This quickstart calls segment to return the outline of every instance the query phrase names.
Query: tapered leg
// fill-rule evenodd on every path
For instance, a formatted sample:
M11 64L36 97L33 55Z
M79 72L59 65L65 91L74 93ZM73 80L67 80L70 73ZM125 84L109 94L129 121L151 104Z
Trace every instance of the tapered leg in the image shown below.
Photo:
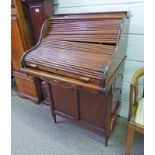
M56 119L56 115L55 115L52 107L50 105L51 113L55 124L56 123L57 123Z
M54 114L52 114L54 121L54 123L57 123L56 119L56 115Z
M108 142L110 135L110 127L108 126L109 127L105 129L104 138L105 136L105 146L107 147L108 146Z
M105 145L107 148L108 144L109 136L105 136Z
M131 150L133 142L134 134L134 126L133 125L129 123L128 126L127 140L126 143L126 154L124 155L130 155Z

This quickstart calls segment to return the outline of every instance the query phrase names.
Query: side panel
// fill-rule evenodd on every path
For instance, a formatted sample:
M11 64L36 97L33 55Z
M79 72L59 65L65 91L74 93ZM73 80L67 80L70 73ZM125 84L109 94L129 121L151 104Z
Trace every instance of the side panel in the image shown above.
M116 50L113 56L113 58L111 62L109 62L109 68L108 66L106 74L107 76L106 83L110 80L115 72L119 67L119 66L121 63L124 58L125 60L127 48L128 37L127 35L125 36L124 37L123 33L128 33L129 25L129 21L130 23L129 19L125 19L124 23L122 24L122 28L120 32L120 36L119 34L116 47Z
M17 71L20 71L21 65L21 57L23 53L24 49L21 37L19 26L17 16L11 16L11 54L13 69Z
M100 94L94 93L88 91L80 90L79 95L79 100L80 120L85 122L104 129L105 127L106 111L106 106L104 105L108 104L105 100L105 96L104 94Z
M16 84L18 91L19 96L30 99L31 100L36 103L38 103L40 100L42 96L41 91L40 89L39 91L39 81L36 80L30 76L28 76L25 74L18 72L14 72L14 76L15 78Z

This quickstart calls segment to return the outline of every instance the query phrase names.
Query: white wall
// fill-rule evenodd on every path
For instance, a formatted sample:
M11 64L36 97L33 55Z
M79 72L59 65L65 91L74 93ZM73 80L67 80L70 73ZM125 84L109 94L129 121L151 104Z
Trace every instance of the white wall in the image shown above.
M95 12L116 11L130 11L132 16L130 20L130 26L129 33L123 35L128 35L128 41L127 56L123 81L122 95L121 96L122 104L121 108L120 115L123 116L127 117L129 102L129 89L131 78L133 74L136 70L144 65L144 26L143 22L144 20L143 7L144 5L143 0L58 0L56 1L60 4L55 8L55 13L59 14L64 13L70 13L91 12Z

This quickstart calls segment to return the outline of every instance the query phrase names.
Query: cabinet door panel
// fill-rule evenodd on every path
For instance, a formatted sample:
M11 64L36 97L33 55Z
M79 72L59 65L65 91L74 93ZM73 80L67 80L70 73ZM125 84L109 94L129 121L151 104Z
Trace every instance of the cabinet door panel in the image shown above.
M105 100L105 95L101 94L99 94L93 93L88 91L80 90L79 96L79 100L80 106L79 104L80 110L80 119L85 122L92 124L95 126L102 128L106 127L105 126L106 112L106 105L104 104L108 104Z
M52 96L53 98L54 110L58 111L72 117L73 118L78 119L78 111L77 96L77 92L76 88L75 88L71 86L70 88L69 84L67 85L66 83L65 85L61 83L60 82L60 86L59 84L57 85L53 85L52 83L51 88Z
M32 3L32 4L30 3L29 5L31 17L32 22L35 33L36 42L37 41L38 41L40 33L41 28L43 23L45 19L44 18L43 3L41 2L39 3Z

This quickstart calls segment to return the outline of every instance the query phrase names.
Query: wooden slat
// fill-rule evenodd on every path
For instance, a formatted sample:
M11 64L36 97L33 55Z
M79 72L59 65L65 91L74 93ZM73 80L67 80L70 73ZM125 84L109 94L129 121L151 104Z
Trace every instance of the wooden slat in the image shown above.
M69 19L76 20L81 19L79 20L84 19L84 20L89 19L93 19L91 18L100 19L119 19L126 18L127 16L127 12L109 12L105 13L89 13L81 14L83 13L79 14L63 14L65 15L61 14L53 17L50 19L64 19L68 20Z
M86 14L72 15L68 17L68 15L59 15L51 18L48 23L50 25L45 33L45 37L40 40L40 42L36 48L26 55L25 60L27 66L36 68L40 70L45 71L64 76L80 80L82 76L88 78L90 82L101 86L105 80L105 74L109 65L113 58L116 48L117 42L119 38L121 26L126 15L126 13L118 12L120 13L90 14Z
M109 38L110 35L109 35L105 38L97 38L93 36L95 35L80 35L78 38L76 34L72 35L73 36L69 35L52 35L51 38L55 40L70 41L83 42L87 42L87 43L89 42L103 44L116 44L117 40L117 38ZM114 35L117 36L117 34Z
M69 50L79 53L81 52L85 52L85 54L90 53L96 53L101 54L112 55L114 52L114 50L110 49L100 49L98 50L94 48L95 49L90 49L89 51L89 48L76 47L68 45L65 46L54 44L51 46L47 47L46 44L42 44L40 48L40 50L44 48L51 50L57 49L55 50L58 51L60 50L58 49L62 50L60 49L68 51Z
M50 48L45 48L46 51L45 52L41 52L43 51L38 49L37 52L34 53L33 51L31 54L28 55L30 55L34 54L37 58L38 56L39 55L44 56L48 55L49 56L54 56L54 55L58 58L62 58L66 59L68 58L69 60L73 59L73 61L78 60L78 61L82 60L87 61L85 60L92 61L91 63L95 62L96 63L102 63L104 59L105 60L112 57L109 56L104 54L88 53L87 52L87 56L84 52L78 51L80 52L72 51L63 50L59 49L60 50L52 48L52 50L48 49ZM95 60L94 58L95 56Z
M56 21L55 19L51 21L51 26L48 31L47 33L48 37L56 40L79 41L86 42L103 43L107 43L116 44L120 28L123 21L120 19L94 19L92 18L88 20L81 21L81 19L75 21L73 20L58 20ZM65 31L68 30L70 31Z
M112 34L118 34L119 30L109 30L107 33L107 30L99 31L85 31L87 30L81 31L82 30L78 31L70 31L66 32L68 31L60 32L51 31L47 34L57 35L61 35L66 34L64 35L72 34L73 35L78 34L82 35L89 34L99 34L103 35Z
M47 40L42 42L39 48L45 48L49 49L48 48L52 50L52 48L64 49L69 50L76 52L82 51L81 52L97 53L112 55L115 49L115 47L114 46L104 45L98 45L87 43L72 42L66 41L51 40Z
M63 62L63 65L67 64L70 68L72 64L73 65L79 68L84 67L82 68L87 68L87 70L93 70L94 73L95 71L96 70L97 70L101 72L102 72L101 69L102 67L104 71L104 69L103 65L104 66L102 62L105 61L103 62L108 62L108 60L109 58L102 55L102 58L100 55L98 58L98 62L95 58L96 61L93 60L93 59L95 55L91 57L86 58L88 57L81 56L81 60L80 58L80 54L76 54L75 52L75 55L69 55L66 51L65 55L62 53L57 52L51 53L53 52L47 52L47 51L43 54L42 50L41 52L37 51L37 54L41 54L37 56L38 55L33 54L33 51L28 57L27 55L26 61L29 57L32 61L32 64L34 59L36 60L37 58L39 62L39 60L40 60L44 61L43 60L52 64L53 62L57 62L59 66L60 64L61 66L61 62ZM100 61L99 59L100 57Z
M53 41L54 45L55 45L54 48L52 43L51 45L53 46L47 45L47 40L44 45L42 43L38 49L32 52L26 57L26 61L29 63L35 64L39 64L39 68L42 69L56 73L64 74L64 71L67 72L68 76L76 78L76 74L79 75L78 78L82 75L88 77L93 78L95 84L99 84L103 79L104 75L104 70L107 65L108 64L105 63L110 61L107 59L111 59L111 55L109 51L109 55L105 55L105 53L93 52L90 50L95 50L95 47L97 46L104 50L106 49L111 50L111 53L113 53L114 47L109 46L95 45L90 44L94 47L94 49L87 46L85 47L88 53L84 54L85 51L81 51L81 50L78 51L74 49L74 45L77 48L81 46L85 46L85 44L81 43L75 43L63 41L59 41L58 43ZM64 49L61 48L64 46L60 46L61 44L66 45L73 46L72 49L69 46L67 50L65 45ZM94 79L98 79L98 81L95 81Z
M123 21L121 18L121 20L119 19L115 20L117 19L104 19L98 20L90 18L92 19L88 20L85 20L81 22L80 20L75 20L77 21L71 20L73 21L69 20L71 21L61 20L56 20L58 21L52 20L50 21L51 25L50 27L57 28L63 28L62 25L63 27L65 23L66 26L83 26L92 27L97 26L95 27L99 26L103 26L114 27L114 26L118 27Z

